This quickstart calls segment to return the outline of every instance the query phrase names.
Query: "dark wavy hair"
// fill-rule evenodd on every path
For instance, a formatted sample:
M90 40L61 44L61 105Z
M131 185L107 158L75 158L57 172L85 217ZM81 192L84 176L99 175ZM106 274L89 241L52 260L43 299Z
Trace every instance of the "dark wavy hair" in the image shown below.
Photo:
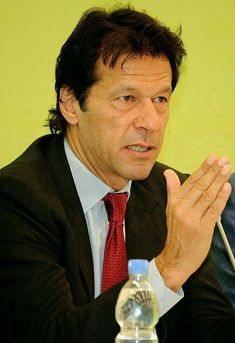
M52 133L65 133L66 127L66 122L59 108L60 96L60 89L67 86L74 94L79 103L82 110L86 112L86 101L89 94L90 87L97 81L96 76L96 63L99 58L112 69L121 55L126 54L128 58L135 56L141 57L145 55L156 56L163 54L168 57L172 71L172 89L174 90L179 78L179 69L183 58L186 54L183 43L180 37L181 31L180 27L177 33L171 32L168 28L155 19L145 13L139 12L129 6L110 11L106 11L102 9L91 9L85 12L72 33L62 47L56 63L56 74L55 88L57 96L56 108L49 109L49 115L48 124Z

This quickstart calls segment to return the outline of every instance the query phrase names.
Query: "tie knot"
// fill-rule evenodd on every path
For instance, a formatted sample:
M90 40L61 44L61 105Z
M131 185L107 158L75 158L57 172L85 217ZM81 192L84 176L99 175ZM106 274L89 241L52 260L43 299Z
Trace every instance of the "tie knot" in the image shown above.
M126 207L127 201L127 193L108 193L103 199L104 201L109 221L122 222L123 222L125 214Z

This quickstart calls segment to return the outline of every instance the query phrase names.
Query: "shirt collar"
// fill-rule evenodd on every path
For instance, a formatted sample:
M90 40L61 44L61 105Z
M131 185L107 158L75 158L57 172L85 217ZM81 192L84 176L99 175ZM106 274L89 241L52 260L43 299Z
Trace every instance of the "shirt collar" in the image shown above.
M65 137L64 142L65 153L70 167L73 178L82 206L84 213L85 213L98 203L108 192L114 193L115 191L107 185L101 180L93 174L90 170L86 168L74 153L70 147ZM128 199L130 195L131 184L131 180L117 193L124 192L128 192Z

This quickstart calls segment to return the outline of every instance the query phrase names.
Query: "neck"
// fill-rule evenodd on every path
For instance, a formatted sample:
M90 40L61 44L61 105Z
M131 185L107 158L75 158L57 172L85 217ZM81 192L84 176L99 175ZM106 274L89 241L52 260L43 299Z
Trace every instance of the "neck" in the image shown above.
M129 180L126 179L109 176L109 177L104 174L105 173L100 173L96 172L95 168L93 168L90 164L86 162L85 154L83 153L82 149L78 148L80 147L79 141L78 143L76 139L74 139L73 131L71 129L67 128L66 132L65 137L70 148L83 165L92 173L103 182L108 186L114 190L115 192L119 191L126 185Z

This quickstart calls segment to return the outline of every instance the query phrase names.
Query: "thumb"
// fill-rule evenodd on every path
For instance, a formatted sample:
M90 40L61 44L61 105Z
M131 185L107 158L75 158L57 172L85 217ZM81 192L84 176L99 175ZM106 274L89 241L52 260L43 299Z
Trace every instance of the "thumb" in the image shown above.
M168 197L170 197L180 189L181 185L179 178L176 173L172 170L170 169L166 169L164 172L165 180L166 178L167 189Z

